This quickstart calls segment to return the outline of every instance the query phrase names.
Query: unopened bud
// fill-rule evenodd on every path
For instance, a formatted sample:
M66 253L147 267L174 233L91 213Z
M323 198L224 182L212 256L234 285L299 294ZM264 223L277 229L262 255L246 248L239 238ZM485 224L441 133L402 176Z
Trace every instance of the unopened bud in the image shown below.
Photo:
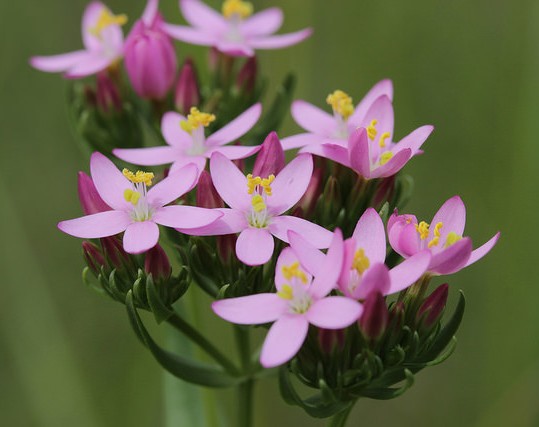
M423 302L417 312L416 317L416 324L419 330L426 331L430 330L440 320L446 305L448 297L448 284L446 283L436 288Z
M111 209L102 199L97 191L92 179L84 172L79 172L78 177L78 192L80 203L84 213L88 215L111 210Z
M238 90L243 93L250 94L253 92L256 82L258 69L258 65L257 61L256 56L249 57L241 68L237 76L236 85Z
M94 244L88 241L82 241L83 256L87 265L97 278L101 271L101 267L105 265L105 259L99 248Z
M104 255L107 262L110 267L119 270L135 270L134 264L130 257L130 255L126 253L124 249L121 240L118 238L113 236L111 237L106 237L100 239L103 250Z
M237 237L233 234L229 234L216 237L217 250L219 256L223 264L228 264L235 253L235 249Z
M322 169L317 167L314 170L310 180L309 184L305 193L297 204L305 218L308 218L313 212L315 208L317 201L321 194L322 186Z
M330 354L334 349L342 350L344 346L344 330L332 330L320 328L318 331L318 339L321 350L326 354Z
M215 47L211 47L208 51L208 68L210 72L214 72L217 70L219 63L219 59L221 54L217 48Z
M205 170L201 174L197 185L196 202L196 206L210 209L217 208L224 208L224 203L222 199L217 192L213 184L210 174Z
M387 328L389 321L389 314L384 297L380 292L373 291L366 298L363 305L363 312L358 323L363 334L368 340L376 342L383 336Z
M196 70L193 61L188 57L181 68L177 82L175 92L175 105L177 110L182 114L186 115L192 107L198 106L200 103L200 94Z
M114 111L118 112L122 110L122 103L120 93L116 85L106 72L102 72L97 75L97 81L96 102L97 106L102 112L107 113L114 112Z
M161 246L158 244L146 252L145 259L144 267L147 274L152 274L153 279L156 281L164 281L168 280L172 272L171 266L168 258L165 252Z
M257 155L253 170L253 176L258 176L262 178L266 178L273 174L276 175L284 168L285 162L284 150L283 149L280 141L275 131L273 131L266 137Z

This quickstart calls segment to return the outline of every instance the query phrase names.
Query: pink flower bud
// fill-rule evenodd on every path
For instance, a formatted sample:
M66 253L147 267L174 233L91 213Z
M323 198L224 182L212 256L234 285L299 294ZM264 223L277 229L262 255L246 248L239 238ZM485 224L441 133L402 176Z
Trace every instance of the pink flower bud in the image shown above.
M365 301L363 306L364 310L359 321L359 326L364 336L368 339L373 341L377 341L385 334L389 320L389 313L384 298L380 292L374 291L369 294Z
M237 76L236 83L237 89L241 92L249 94L253 92L256 82L257 77L258 65L256 57L254 56L247 59L247 60L241 68Z
M150 18L137 21L128 36L125 45L125 65L129 78L136 93L142 98L160 100L164 98L173 85L176 72L177 63L175 51L170 38L162 29L163 21L159 13Z
M297 205L301 212L303 217L308 218L313 212L316 206L318 199L322 193L322 175L323 177L322 168L316 167L310 180L309 184L305 193L300 200Z
M105 259L99 248L94 244L88 241L83 241L82 246L83 252L83 256L85 260L87 265L97 278L101 271L101 267L105 265Z
M257 155L253 170L253 175L265 178L272 174L276 175L285 167L285 158L283 149L280 141L275 131L272 131L265 139L260 150Z
M166 281L170 276L172 272L171 266L168 258L165 252L161 246L158 244L146 252L144 267L147 274L152 274L153 279L156 281Z
M119 270L136 270L136 269L129 255L125 251L122 244L121 240L116 237L112 236L113 237L106 237L100 239L106 261L110 267Z
M440 319L446 306L448 295L448 284L446 283L436 288L422 303L416 315L416 324L418 325L418 329L426 331L430 330Z
M344 346L344 330L332 330L321 328L318 331L318 337L319 345L321 349L325 354L329 354L335 349L342 350Z
M111 210L111 209L102 199L97 191L91 178L83 172L79 172L78 177L78 193L81 206L85 214L88 215Z
M107 113L115 111L121 111L122 107L122 103L119 91L112 79L108 76L106 72L100 72L97 76L96 104L103 112Z
M227 234L229 235L216 236L217 251L220 258L223 264L228 264L235 253L235 250L237 238L235 234Z
M193 61L188 57L181 68L179 76L177 81L175 93L175 104L176 108L181 114L185 115L190 111L191 107L198 106L200 102L200 95L197 75Z
M210 174L205 169L200 175L199 180L197 186L196 201L196 205L199 207L207 208L211 209L216 208L224 208L224 203L223 201L217 192L212 182Z

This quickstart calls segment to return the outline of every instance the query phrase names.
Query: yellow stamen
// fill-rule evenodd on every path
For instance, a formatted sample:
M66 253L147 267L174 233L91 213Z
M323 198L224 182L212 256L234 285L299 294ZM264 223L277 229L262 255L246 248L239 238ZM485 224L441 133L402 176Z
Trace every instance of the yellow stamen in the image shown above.
M454 244L463 238L459 235L454 232L450 232L447 236L445 246L444 244L445 248L446 248Z
M224 18L229 18L235 15L240 17L240 18L244 19L252 15L253 11L253 5L249 2L244 1L240 0L225 0L222 6L222 14L226 17Z
M442 222L437 222L433 231L434 236L432 240L428 243L428 248L430 248L439 244L439 240L441 235L440 230L443 226L443 224Z
M127 16L125 14L115 15L111 13L107 8L103 8L94 27L90 28L89 31L93 36L99 37L102 31L108 27L112 25L117 25L122 26L126 24L128 20Z
M376 128L377 123L378 125L378 120L374 119L373 119L370 124L370 125L366 127L367 134L370 140L374 140L376 137L378 132Z
M306 284L308 280L306 274L301 270L299 262L294 262L294 263L288 266L286 266L286 265L282 267L282 273L284 277L286 280L290 280L294 277L295 277L299 278L302 283Z
M128 202L129 202L135 206L136 206L141 195L138 191L134 191L130 189L126 189L124 192L124 199Z
M416 224L416 229L420 236L420 239L423 240L427 239L429 234L429 225L427 222L423 221L422 221L418 224Z
M328 104L332 106L334 112L340 114L343 118L345 120L353 114L354 110L353 102L351 97L342 90L336 90L327 96L326 101Z
M253 194L257 186L261 186L266 195L271 196L272 194L272 190L271 185L275 178L276 177L272 174L267 177L263 179L258 176L254 178L252 174L248 174L247 177L248 194Z
M368 257L366 256L363 248L359 248L355 253L352 265L352 268L356 270L359 274L363 274L369 267L370 265L370 261Z
M252 206L255 211L256 212L260 212L266 209L266 205L264 200L262 196L258 194L252 197L251 202Z
M387 152L382 153L380 157L380 165L384 165L385 164L394 156L394 153L390 151L385 151Z
M138 171L134 173L125 168L124 168L122 172L125 177L130 181L135 184L139 183L143 183L147 186L151 186L152 185L152 181L154 177L154 174L150 172Z
M384 132L381 136L379 141L379 145L382 149L383 148L387 145L386 144L385 140L389 138L391 134L389 133L391 132Z
M189 133L201 126L207 127L211 123L216 120L216 115L212 114L201 112L195 107L191 107L190 113L187 117L187 121L181 121L180 126L183 130Z
M293 290L291 286L286 284L282 286L282 289L276 294L281 298L287 300L292 300L293 298Z

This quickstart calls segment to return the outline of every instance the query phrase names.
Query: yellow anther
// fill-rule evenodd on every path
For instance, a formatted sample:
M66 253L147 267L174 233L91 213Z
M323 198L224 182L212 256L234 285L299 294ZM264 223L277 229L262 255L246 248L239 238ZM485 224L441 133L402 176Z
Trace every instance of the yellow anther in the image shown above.
M251 202L253 208L255 212L260 212L266 209L266 205L264 200L262 196L258 194L257 194L252 197Z
M191 113L187 116L187 120L180 122L180 127L185 131L189 133L201 126L207 127L211 123L216 120L216 115L212 114L201 112L195 107L191 107L190 112Z
M127 16L125 14L115 15L111 13L107 8L103 8L94 27L90 28L89 31L93 36L99 37L102 31L108 27L112 25L117 25L121 26L126 24L128 20Z
M154 174L150 172L138 171L134 173L125 168L124 168L122 172L125 177L130 181L135 184L139 183L143 183L147 186L151 186L152 185L152 181L154 177Z
M446 248L454 244L463 238L461 236L454 232L450 232L447 236L445 246L444 244L445 248Z
M126 189L124 192L124 199L128 202L134 205L134 206L137 205L138 201L140 198L140 193L136 191L134 191L130 189Z
M380 157L380 165L384 165L385 164L394 156L394 153L390 151L385 151L387 152L382 153Z
M352 265L352 268L356 270L359 274L363 274L369 267L370 266L370 262L369 258L365 255L364 249L360 248L355 253Z
M441 235L440 230L443 226L443 224L442 222L437 222L433 231L434 236L430 242L428 244L428 248L430 248L439 244L440 237Z
M246 176L247 180L248 194L253 194L259 185L262 188L266 195L271 196L272 194L272 190L271 185L275 178L276 177L272 174L268 176L270 177L262 179L260 176L254 177L251 173Z
M281 298L287 300L292 300L293 298L293 290L291 286L286 284L284 285L283 285L281 290L277 292L277 295Z
M341 115L345 120L353 114L354 110L352 99L348 94L341 90L336 90L327 96L326 102L333 107L333 111Z
M373 119L370 124L366 129L369 139L374 140L376 137L378 132L376 128L377 123L378 125L378 120L374 119Z
M379 142L379 146L382 148L386 147L386 143L385 140L389 138L390 138L390 132L384 132L381 136Z
M222 14L226 17L224 18L229 18L233 16L238 16L243 19L249 17L253 12L253 5L249 2L244 1L240 0L225 0L222 6Z
M302 283L306 284L308 280L306 274L301 270L299 262L294 262L294 263L288 266L283 266L282 269L282 273L285 279L287 280L291 280L295 277L299 278Z
M416 224L416 229L420 236L420 239L423 240L427 239L429 234L429 225L427 222L423 221L422 221L418 224Z

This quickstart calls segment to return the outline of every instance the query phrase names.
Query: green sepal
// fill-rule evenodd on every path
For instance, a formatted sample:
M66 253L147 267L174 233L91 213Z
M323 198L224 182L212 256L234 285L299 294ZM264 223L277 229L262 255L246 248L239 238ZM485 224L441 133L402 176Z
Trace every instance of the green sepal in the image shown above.
M361 391L362 396L378 400L387 400L395 398L401 395L413 385L414 381L414 377L411 371L404 368L405 382L402 387L396 388L391 387L383 388L367 388Z
M168 319L173 313L173 311L163 303L156 288L155 283L151 274L149 274L146 279L146 293L148 304L154 316L157 323L159 324Z

